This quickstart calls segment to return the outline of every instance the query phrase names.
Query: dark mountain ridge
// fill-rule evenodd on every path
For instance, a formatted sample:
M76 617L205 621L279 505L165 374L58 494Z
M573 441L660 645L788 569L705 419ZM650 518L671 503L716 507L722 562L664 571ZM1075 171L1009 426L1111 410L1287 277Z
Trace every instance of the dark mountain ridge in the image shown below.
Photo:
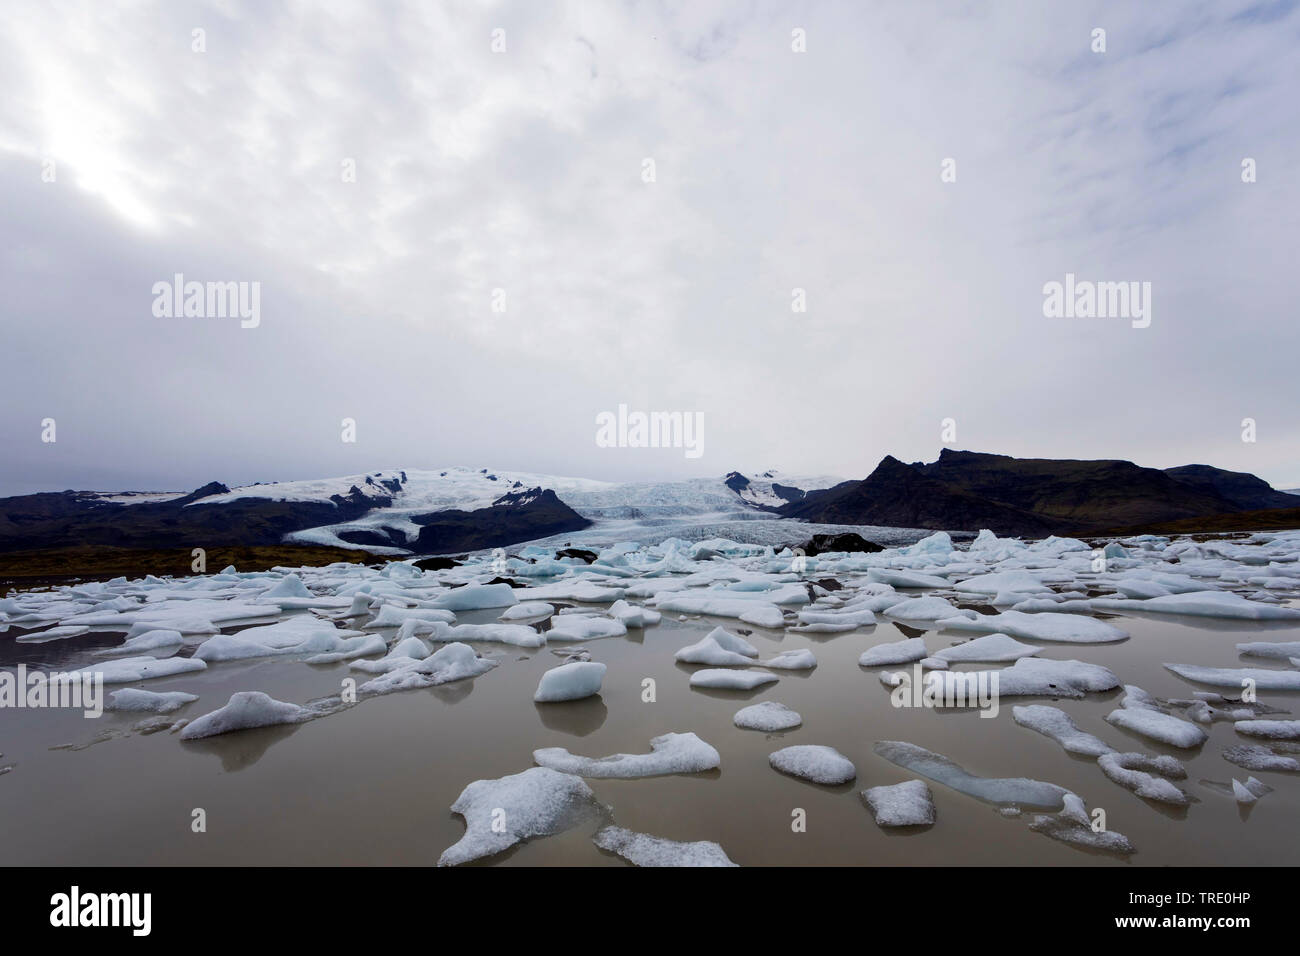
M1019 459L1003 455L944 449L936 462L905 464L888 455L868 478L809 493L803 500L778 508L780 514L817 523L872 524L946 530L976 530L986 527L998 534L1034 537L1050 534L1079 535L1107 528L1141 526L1292 504L1288 497L1255 476L1199 465L1160 470L1121 460Z

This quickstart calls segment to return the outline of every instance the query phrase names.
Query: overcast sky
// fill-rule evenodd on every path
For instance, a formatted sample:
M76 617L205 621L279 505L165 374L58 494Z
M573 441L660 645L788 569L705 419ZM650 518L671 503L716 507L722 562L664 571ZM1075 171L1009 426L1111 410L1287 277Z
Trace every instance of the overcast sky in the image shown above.
M0 8L0 313L5 359L0 388L0 491L166 489L458 464L614 479L685 477L767 467L864 477L886 453L908 461L937 456L945 417L956 421L955 447L1028 456L1131 459L1158 468L1197 461L1258 473L1280 487L1299 486L1300 10L1294 2L1132 3L464 3L5 3ZM1136 329L1127 318L1044 318L1042 286L1070 272L1085 280L1151 282L1151 326ZM152 286L178 273L190 280L260 282L260 326L242 329L237 318L156 318ZM597 447L595 417L624 403L632 410L702 412L703 452ZM341 441L341 419L356 420L356 443ZM793 289L805 289L807 312L792 311ZM1243 159L1254 159L1257 182L1242 182ZM45 418L56 420L56 442L41 441ZM1242 441L1244 418L1255 420L1257 442ZM956 182L940 178L946 158L955 160Z

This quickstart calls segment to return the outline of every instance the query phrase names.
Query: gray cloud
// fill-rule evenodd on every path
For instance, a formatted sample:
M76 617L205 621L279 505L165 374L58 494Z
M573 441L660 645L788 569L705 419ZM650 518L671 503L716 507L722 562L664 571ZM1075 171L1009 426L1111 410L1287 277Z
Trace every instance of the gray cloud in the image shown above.
M0 201L6 210L0 268L5 346L0 493L71 487L190 488L213 478L237 482L460 463L612 478L685 476L764 466L862 476L887 452L910 461L937 453L942 418L956 418L959 446L1024 455L1121 456L1160 467L1201 460L1300 486L1299 376L1295 375L1297 76L1295 4L860 5L850 4L260 4L53 5L7 3L0 47ZM262 325L245 331L232 319L154 319L150 286L179 272L196 279L261 281ZM595 447L594 415L618 406L705 412L705 455ZM1065 275L1154 283L1154 322L1044 319L1041 286ZM358 420L358 443L339 442L341 418ZM42 418L58 420L58 443L40 443ZM1259 182L1239 181L1245 156L1258 160ZM1244 417L1258 420L1258 443L1239 441ZM1107 29L1107 53L1089 51L1091 29ZM943 158L957 159L957 183L939 182ZM793 28L807 30L808 53L790 52ZM790 312L794 287L807 290L808 313ZM191 29L206 29L207 52L191 52ZM57 181L41 182L43 160L57 161ZM641 181L644 158L655 159L657 182ZM505 29L506 53L489 49L495 28ZM507 312L490 309L496 288L505 289Z

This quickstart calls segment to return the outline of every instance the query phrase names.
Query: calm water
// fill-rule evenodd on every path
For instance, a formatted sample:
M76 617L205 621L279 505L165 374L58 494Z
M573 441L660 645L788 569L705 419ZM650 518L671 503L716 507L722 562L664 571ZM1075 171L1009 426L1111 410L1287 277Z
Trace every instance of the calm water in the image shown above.
M0 864L430 864L463 834L463 822L447 809L468 782L526 770L535 748L558 745L589 756L648 751L652 735L692 730L719 750L723 767L713 773L622 781L587 781L621 826L677 840L714 840L741 865L1059 864L1064 865L1294 865L1300 862L1300 775L1255 773L1275 790L1248 811L1201 782L1245 779L1247 772L1221 759L1223 747L1247 741L1222 722L1200 750L1179 752L1105 724L1123 691L1058 703L1079 725L1121 749L1175 754L1189 770L1183 786L1200 801L1184 811L1149 803L1105 779L1093 760L1067 755L1056 742L1013 723L1010 706L1043 699L1006 699L996 720L965 712L893 708L875 673L856 664L863 648L903 637L892 623L842 635L800 635L754 629L750 638L766 659L774 650L811 647L821 665L812 672L782 672L778 683L751 693L693 690L672 653L720 623L735 631L735 621L668 620L660 626L585 645L609 670L599 699L538 706L531 699L541 673L561 660L549 651L478 645L479 652L496 656L501 666L475 680L371 699L332 716L297 726L247 731L198 742L130 730L143 716L107 714L95 721L68 711L0 710L0 765L15 768L0 777ZM1071 848L1027 829L1030 816L1004 818L991 806L931 782L939 822L923 832L891 833L876 826L858 794L865 787L899 782L912 776L871 752L880 739L906 740L943 754L984 776L1027 776L1065 786L1108 812L1108 826L1129 836L1139 851L1127 860ZM1117 645L1048 645L1040 656L1097 662L1159 697L1189 697L1195 688L1160 667L1162 660L1214 666L1270 666L1239 658L1233 645L1243 640L1300 641L1300 629L1130 618L1117 620L1134 637ZM171 716L192 718L223 705L233 691L256 690L297 703L338 693L343 677L367 678L346 665L310 666L288 658L216 665L203 673L145 682L146 689L196 692L201 699ZM830 744L855 762L859 776L853 785L825 788L777 773L767 763L769 752L796 743ZM626 865L590 844L595 824L529 843L487 861L500 865ZM41 645L15 644L16 628L0 636L0 663L65 669L94 662L89 650L118 643L122 635L101 634ZM734 711L759 700L779 700L803 714L803 727L775 736L733 727ZM1300 694L1264 692L1261 700L1300 714ZM929 634L931 652L962 639L958 634ZM190 832L191 811L207 812L207 833ZM465 624L495 620L496 610L459 615ZM642 680L657 683L657 702L641 701ZM806 811L807 831L791 832L794 809Z

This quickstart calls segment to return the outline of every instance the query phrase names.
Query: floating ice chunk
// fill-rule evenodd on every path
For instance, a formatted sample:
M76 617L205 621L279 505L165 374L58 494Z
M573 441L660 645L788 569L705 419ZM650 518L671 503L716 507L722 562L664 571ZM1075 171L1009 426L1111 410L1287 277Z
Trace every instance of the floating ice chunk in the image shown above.
M428 657L405 666L399 666L361 685L358 689L361 694L382 694L435 686L459 680L476 677L497 666L497 661L478 657L470 646L459 642L447 644Z
M658 624L662 618L660 612L646 607L632 605L625 600L620 599L612 604L607 612L610 616L631 628L642 628Z
M336 636L339 632L327 625L313 633L303 635L299 642L291 645L267 644L245 637L243 632L233 635L217 635L209 638L194 651L194 659L210 662L217 662L302 653L320 654L341 651L345 645L343 638ZM348 632L360 637L359 632Z
M368 615L371 609L372 603L375 599L371 595L363 593L358 593L353 596L352 601L346 612L341 616L347 618L353 618Z
M887 666L918 661L926 657L928 653L924 640L919 637L877 645L863 652L859 659L859 665L865 667Z
M1054 816L1038 815L1031 822L1029 828L1062 842L1076 846L1124 855L1132 854L1136 849L1127 837L1117 832L1108 830L1093 831L1092 821L1081 798L1072 793L1065 794L1063 810Z
M176 648L184 643L184 638L179 631L171 629L152 629L133 637L128 638L122 645L97 652L102 655L114 655L119 654L134 655L155 650Z
M551 627L544 637L551 641L584 641L623 636L627 634L627 627L620 621L607 618L583 615L579 616L573 615L553 618Z
M171 692L159 693L133 688L125 688L110 693L106 709L115 711L163 714L170 713L198 699L197 695L181 692Z
M728 858L719 844L709 841L679 842L651 836L612 825L606 825L597 831L592 840L601 849L614 853L639 867L733 867L737 865Z
M873 626L876 622L875 615L871 609L861 608L845 611L829 611L804 608L798 612L799 624L788 629L792 631L812 633L833 633L850 631L860 627ZM895 594L887 597L894 598Z
M119 628L140 623L148 624L152 628L171 628L186 633L192 633L182 622L195 622L209 628L215 623L224 624L273 618L279 614L275 606L241 601L206 599L169 600L137 606L138 610L126 611L89 612L64 619L64 624Z
M548 636L527 625L492 623L483 624L463 624L452 626L436 624L435 629L429 636L430 640L436 642L481 642L502 643L515 646L532 648L544 646ZM550 634L555 634L553 628Z
M309 656L303 659L305 664L323 665L375 654L384 654L388 648L385 641L380 635L358 635L360 636L340 640L337 649Z
M1175 805L1187 805L1192 800L1183 790L1164 778L1186 779L1186 771L1178 760L1168 755L1152 756L1139 753L1107 753L1098 758L1099 765L1105 775L1114 782L1144 798Z
M1247 787L1234 778L1232 781L1232 787L1234 796L1239 803L1250 805L1254 803L1258 800L1258 796Z
M1116 590L1120 594L1127 598L1137 600L1166 596L1172 593L1167 587L1155 581L1139 577L1122 577L1109 582Z
M1086 599L1072 599L1061 601L1045 598L1034 598L1015 602L1009 610L1030 613L1068 613L1091 614L1094 609L1091 601Z
M1272 788L1250 775L1243 784L1233 779L1233 786L1234 794L1243 802L1253 802L1268 793L1272 792ZM1241 790L1250 795L1253 799L1249 801L1242 801Z
M503 622L512 622L516 621L541 619L552 616L555 612L555 608L552 604L543 602L524 602L508 608L498 619Z
M962 662L1006 662L1037 655L1041 649L1020 642L1005 634L996 633L982 636L960 644L941 649L934 656L949 663Z
M101 675L104 684L123 683L132 683L143 680L171 676L205 669L207 665L203 660L190 658L170 657L161 659L148 656L141 656L113 660L71 672L77 675Z
M1261 771L1266 770L1286 772L1300 772L1300 760L1294 757L1282 755L1265 746L1239 745L1226 748L1222 755L1227 761L1248 770Z
M779 653L770 659L765 661L757 662L757 666L785 670L809 670L817 667L817 661L815 656L809 649L791 649Z
M1234 619L1265 620L1300 620L1300 609L1296 609L1251 601L1234 592L1207 590L1168 595L1137 601L1131 600L1093 599L1094 607L1124 611L1141 611Z
M1120 701L1121 707L1128 709L1143 709L1168 713L1167 709L1161 705L1157 699L1141 688L1135 685L1124 685L1125 696Z
M675 655L675 659L683 663L704 664L717 667L730 666L748 666L755 663L751 658L739 653L724 649L712 636L707 636L699 642L679 649Z
M1206 741L1207 735L1204 730L1192 723L1169 714L1145 707L1125 707L1113 711L1105 717L1106 722L1178 748L1195 748Z
M1250 642L1246 643L1238 643L1236 647L1240 654L1289 661L1293 658L1300 657L1300 642L1283 642L1279 643L1261 642Z
M937 531L901 551L904 554L909 556L922 555L947 555L952 553L954 549L950 535L944 531Z
M1015 637L1046 642L1073 643L1108 643L1126 640L1129 634L1100 620L1080 615L1054 612L1030 613L1008 610L994 615L978 615L973 619L955 616L936 622L942 628L992 633L999 632Z
M893 587L918 588L945 588L952 585L948 579L918 572L883 568L870 568L868 572L868 579L873 582L887 584Z
M1068 714L1057 708L1044 705L1013 706L1012 711L1015 722L1050 738L1060 744L1067 752L1087 756L1095 757L1115 751L1112 747L1093 735L1080 730Z
M733 722L737 727L768 732L775 732L792 729L801 725L802 721L801 715L785 705L772 701L766 701L740 709L733 717Z
M263 593L259 600L274 602L276 598L309 598L314 597L297 574L291 573L286 575L274 586Z
M498 853L524 840L559 833L601 814L603 810L591 790L581 778L542 767L534 767L520 773L495 779L475 781L467 786L450 808L465 818L467 831L460 840L442 853L438 866L456 865Z
M1183 709L1186 717L1198 723L1209 724L1218 721L1229 721L1248 720L1262 715L1288 713L1288 711L1255 701L1249 702L1225 698L1217 693L1200 691L1195 693L1195 700L1185 700L1171 699L1169 705Z
M936 810L929 787L921 780L911 780L895 785L874 787L862 792L861 796L873 813L877 825L884 827L915 826L934 824L936 817Z
M400 627L412 621L421 622L440 622L450 624L456 621L455 614L448 610L436 608L404 608L389 604L381 606L376 617L365 625L368 628Z
M995 550L1007 545L1023 546L1018 539L999 539L994 532L988 529L981 529L976 537L970 544L968 551L972 553Z
M182 739L197 739L247 729L284 724L299 723L311 718L312 712L295 704L278 701L261 692L251 691L234 693L224 707L195 719L186 725L180 735Z
M985 802L1001 805L1023 806L1038 809L1059 810L1063 805L1063 798L1069 791L1056 785L1026 778L986 778L973 775L945 756L903 741L880 741L873 747L875 753L889 761L951 788Z
M721 627L717 627L699 642L679 649L675 655L675 659L684 663L706 664L714 666L747 666L753 663L759 652L754 646L742 638L728 632Z
M1089 693L1101 692L1119 686L1119 678L1104 666L1073 660L1052 660L1033 658L1022 658L1010 667L988 671L957 672L949 671L936 671L926 674L927 690L942 699L975 699L981 678L991 683L991 674L997 677L995 697L1038 696L1064 698L1080 698Z
M1277 740L1300 740L1300 720L1266 720L1253 719L1234 722L1235 732L1248 736Z
M856 769L851 761L832 747L817 745L796 745L776 751L769 756L770 765L778 771L825 785L836 785L846 783L856 778Z
M66 625L57 626L40 631L16 636L15 641L21 643L43 643L51 641L76 637L89 632L91 628L87 625Z
M776 605L749 599L725 598L712 598L678 595L658 599L656 607L662 611L735 618L758 627L771 628L782 628L785 617Z
M976 612L971 610L959 610L946 600L935 596L906 599L883 610L883 614L892 618L910 622L925 622L930 623L956 616L972 618L978 617Z
M535 702L550 702L582 699L599 693L606 670L606 664L593 662L570 662L548 670L542 676L534 696Z
M569 580L539 587L529 588L518 592L526 600L557 601L579 601L591 603L602 603L615 601L623 598L626 589L622 587L605 587L589 581Z
M371 673L387 673L396 669L410 667L429 656L429 647L419 638L413 637L398 641L385 657L375 660L353 660L349 666L353 669Z
M756 671L713 669L698 670L691 675L690 682L691 687L739 690L751 690L767 684L776 682L779 678L773 674Z
M508 607L519 603L514 591L507 583L480 585L465 585L438 596L432 603L434 607L454 611L462 611Z
M1164 663L1166 669L1191 682L1223 687L1243 688L1249 680L1257 689L1270 690L1300 690L1300 671L1277 670L1254 668L1216 668Z
M652 751L647 754L619 754L598 758L593 758L572 754L566 749L557 747L534 750L533 758L539 765L570 774L593 778L613 778L626 779L682 773L695 773L719 768L721 761L718 751L694 734L695 733L666 733L650 740Z
M956 590L972 593L991 595L1002 593L1020 593L1026 595L1038 592L1050 592L1050 588L1039 578L1025 570L1011 570L985 574L963 580L952 585Z

